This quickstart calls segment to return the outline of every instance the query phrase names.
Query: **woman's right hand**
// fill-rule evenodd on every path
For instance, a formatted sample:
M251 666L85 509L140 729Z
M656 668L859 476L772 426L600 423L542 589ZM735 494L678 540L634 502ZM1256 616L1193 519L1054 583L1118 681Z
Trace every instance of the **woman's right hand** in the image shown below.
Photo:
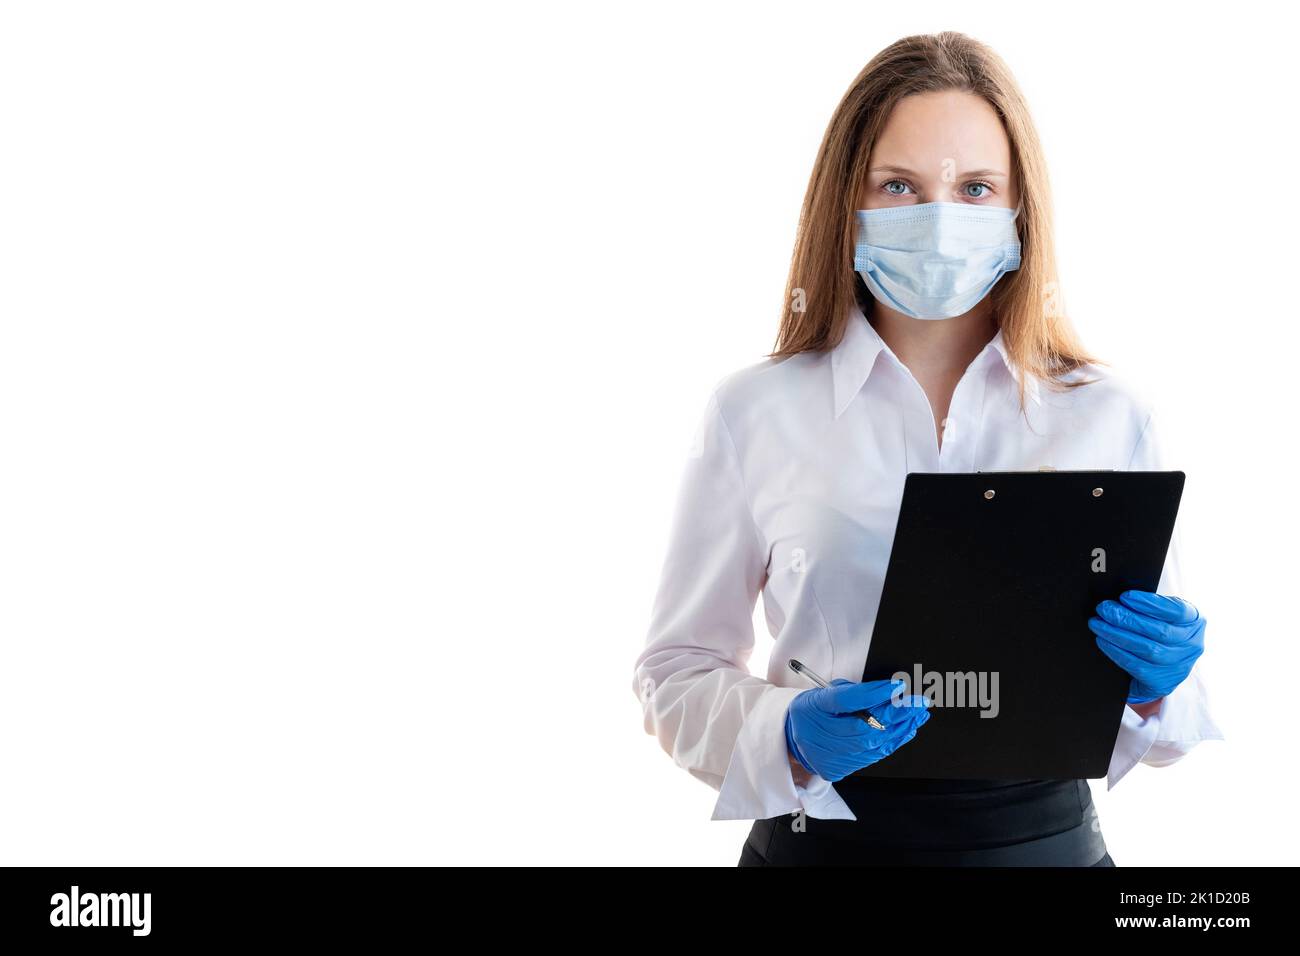
M837 678L827 687L805 691L794 698L788 708L785 725L787 747L792 757L807 771L831 782L837 781L888 756L913 738L920 726L929 719L928 700L922 695L900 695L897 704L891 699L906 686L902 680L881 680L856 683ZM884 730L874 729L857 714L867 710L886 726Z

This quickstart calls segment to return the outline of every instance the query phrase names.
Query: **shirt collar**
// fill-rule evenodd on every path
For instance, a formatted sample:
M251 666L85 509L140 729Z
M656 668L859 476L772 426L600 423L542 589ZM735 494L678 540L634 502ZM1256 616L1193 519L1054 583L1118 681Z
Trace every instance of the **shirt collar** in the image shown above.
M839 345L832 350L831 361L834 390L835 418L839 417L858 394L870 375L881 352L887 353L892 360L901 366L901 362L866 318L855 301L851 306L844 335ZM975 361L987 361L989 356L997 356L1015 379L1019 380L1021 370L1011 357L1004 342L1003 333L1000 328ZM1041 404L1039 384L1035 376L1029 374L1026 381L1026 393L1034 403Z

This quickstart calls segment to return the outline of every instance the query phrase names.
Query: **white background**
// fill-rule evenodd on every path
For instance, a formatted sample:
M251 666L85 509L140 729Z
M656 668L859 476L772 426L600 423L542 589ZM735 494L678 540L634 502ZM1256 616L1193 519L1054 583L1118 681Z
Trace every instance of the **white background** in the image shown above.
M1065 302L1088 346L1143 383L1162 409L1172 465L1188 472L1183 514L1188 594L1210 621L1203 666L1225 741L1204 743L1173 768L1138 767L1112 791L1093 781L1105 835L1119 865L1294 863L1297 637L1294 388L1297 310L1296 55L1283 4L740 3L566 4L226 3L11 3L0 11L0 862L12 864L461 863L735 864L748 824L710 822L714 792L676 767L644 730L630 675L646 629L682 461L712 384L772 347L800 202L822 133L839 98L870 56L904 34L956 28L991 43L1012 66L1036 114L1054 181ZM755 670L771 644L760 630Z

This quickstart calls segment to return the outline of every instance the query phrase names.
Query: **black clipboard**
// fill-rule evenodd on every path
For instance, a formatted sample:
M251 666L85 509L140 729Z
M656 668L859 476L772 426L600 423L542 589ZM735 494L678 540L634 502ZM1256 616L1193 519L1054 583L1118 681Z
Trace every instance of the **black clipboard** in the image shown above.
M1087 623L1098 603L1127 589L1156 590L1164 567L1185 480L1183 471L1081 471L908 473L881 597L862 680L880 680L906 671L911 694L926 691L926 672L942 675L943 706L931 706L930 718L909 743L851 776L1013 780L1106 777L1132 678L1101 652Z

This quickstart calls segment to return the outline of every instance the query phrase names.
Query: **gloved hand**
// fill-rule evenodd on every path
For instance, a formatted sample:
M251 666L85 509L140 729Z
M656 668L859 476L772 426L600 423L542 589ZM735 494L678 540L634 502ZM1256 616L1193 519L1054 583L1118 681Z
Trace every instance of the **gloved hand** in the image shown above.
M1121 593L1119 602L1107 600L1097 606L1098 615L1089 619L1089 626L1097 636L1098 647L1133 677L1127 702L1131 704L1151 701L1169 694L1189 675L1196 660L1203 652L1206 622L1195 607L1179 598L1138 590L1129 590Z
M785 727L788 750L808 772L833 782L886 757L914 737L919 727L929 719L929 701L922 695L901 695L897 706L891 700L895 690L907 686L902 680L882 680L856 683L837 678L827 687L805 691L792 700L787 711ZM885 730L874 729L855 712L870 711L885 726Z

